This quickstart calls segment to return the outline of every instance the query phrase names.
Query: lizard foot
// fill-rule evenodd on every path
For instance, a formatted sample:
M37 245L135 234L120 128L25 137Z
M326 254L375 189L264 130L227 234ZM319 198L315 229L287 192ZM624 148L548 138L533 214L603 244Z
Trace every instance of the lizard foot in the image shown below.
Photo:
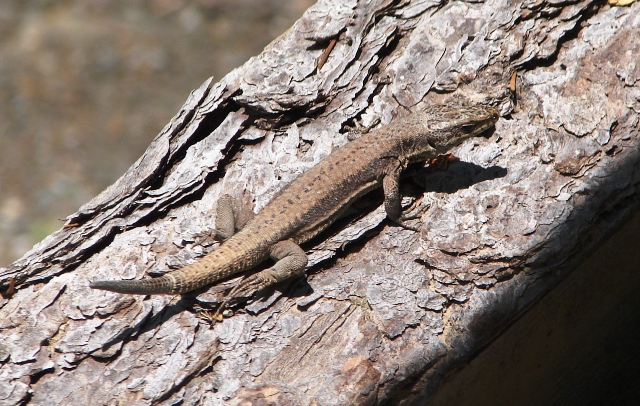
M241 298L248 298L262 289L278 281L271 275L270 269L265 270L257 273L248 277L232 289L216 311L215 315L218 320L222 318L223 313L230 303Z

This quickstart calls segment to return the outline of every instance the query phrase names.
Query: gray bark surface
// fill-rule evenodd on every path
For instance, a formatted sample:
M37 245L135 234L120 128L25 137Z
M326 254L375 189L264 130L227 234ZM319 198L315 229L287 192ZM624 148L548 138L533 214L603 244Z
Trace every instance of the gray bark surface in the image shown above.
M68 218L65 227L45 239L14 264L0 270L0 281L6 289L12 277L18 291L0 301L0 404L258 404L333 405L385 403L424 404L445 375L461 365L563 278L637 207L640 94L640 4L615 8L597 1L453 2L423 1L324 2L312 6L295 25L258 55L214 85L210 79L191 95L183 107L124 176ZM215 198L229 191L262 208L279 189L346 141L346 130L355 123L368 128L429 104L461 96L480 101L498 101L506 114L489 140L469 140L453 152L461 159L445 169L414 170L406 183L419 184L420 234L388 223L381 207L349 219L306 248L310 258L308 282L294 281L239 308L235 315L212 327L192 310L218 302L238 278L224 282L197 296L129 296L88 289L91 280L136 278L185 264L216 248L199 236L214 226ZM518 72L515 108L506 90L513 72ZM316 63L333 38L337 40L321 70Z

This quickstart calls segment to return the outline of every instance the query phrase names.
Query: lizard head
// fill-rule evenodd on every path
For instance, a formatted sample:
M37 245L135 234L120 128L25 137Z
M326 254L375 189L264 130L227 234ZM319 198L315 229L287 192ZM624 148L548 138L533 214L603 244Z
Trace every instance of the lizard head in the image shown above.
M495 125L500 115L498 110L492 107L478 104L473 105L469 104L445 104L428 106L424 111L427 114L421 115L424 119L423 125L428 129L429 144L439 153L445 153L465 140L479 135Z

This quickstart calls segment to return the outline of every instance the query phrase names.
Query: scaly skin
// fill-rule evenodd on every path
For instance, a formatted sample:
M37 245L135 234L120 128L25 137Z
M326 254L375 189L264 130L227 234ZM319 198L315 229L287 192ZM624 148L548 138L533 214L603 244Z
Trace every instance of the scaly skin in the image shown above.
M229 298L270 285L303 273L307 262L306 256L298 245L312 238L325 229L345 211L353 201L374 188L382 186L385 193L385 208L388 216L397 223L408 228L402 223L398 181L400 172L411 162L426 160L445 153L466 139L479 135L493 126L498 119L500 113L494 108L478 105L450 105L431 105L424 110L394 121L355 140L332 153L317 165L301 175L282 190L266 207L234 235L232 226L228 234L232 234L219 248L190 265L156 278L128 281L98 281L91 284L92 288L132 294L177 294L191 291L252 268L271 256L277 261L274 266L246 279L229 293Z

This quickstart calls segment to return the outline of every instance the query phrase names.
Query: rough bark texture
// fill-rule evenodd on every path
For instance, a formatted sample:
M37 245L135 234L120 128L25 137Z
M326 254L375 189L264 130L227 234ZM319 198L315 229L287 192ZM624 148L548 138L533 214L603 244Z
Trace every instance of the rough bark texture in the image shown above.
M13 277L18 291L0 302L0 401L4 404L155 404L238 403L321 405L386 403L423 404L446 374L458 367L561 279L637 207L640 93L640 3L622 9L594 1L456 2L320 1L264 52L214 85L208 80L156 138L145 153L120 180L68 218L67 226L47 238L21 259L0 272L5 288ZM306 247L311 258L308 283L293 282L239 309L237 314L212 328L193 312L193 305L218 302L235 280L227 281L196 297L126 296L88 289L89 280L142 277L146 272L183 264L215 248L196 237L213 226L213 204L222 191L242 195L260 209L280 188L346 140L345 129L354 124L369 126L387 122L419 106L464 94L477 100L499 100L505 113L513 110L505 89L517 70L517 104L511 114L500 120L492 139L466 142L454 152L461 159L444 170L415 170L406 182L420 184L421 234L401 229L385 221L381 207L341 225ZM316 63L333 39L337 40L321 70Z

